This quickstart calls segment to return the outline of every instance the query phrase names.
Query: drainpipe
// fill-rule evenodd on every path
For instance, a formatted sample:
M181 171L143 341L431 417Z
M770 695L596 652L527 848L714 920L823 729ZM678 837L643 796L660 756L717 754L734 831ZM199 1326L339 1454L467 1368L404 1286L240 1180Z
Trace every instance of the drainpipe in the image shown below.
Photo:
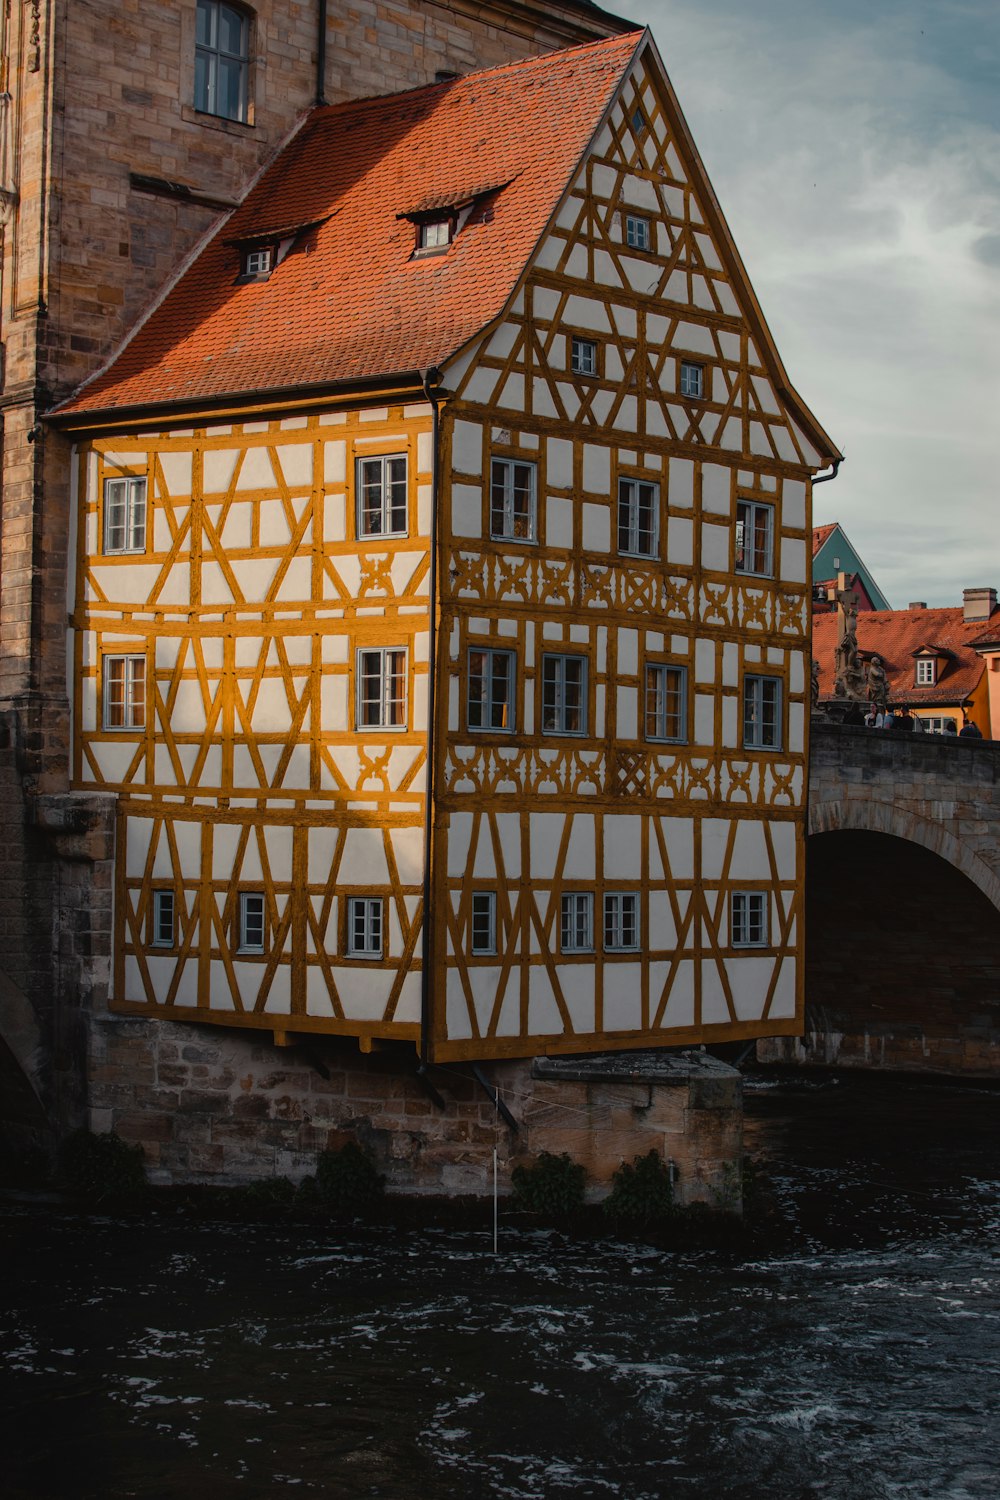
M318 0L317 64L316 73L316 86L315 103L317 107L326 105L325 90L325 73L327 30L327 0Z
M813 487L821 483L828 482L836 478L840 467L844 459L839 458L832 461L832 468L831 472L815 477L812 482Z
M428 647L427 730L427 761L426 765L422 943L420 1054L422 1070L428 1063L431 1001L431 945L432 927L431 916L432 878L431 865L434 821L435 715L438 504L439 394L437 390L441 377L438 369L430 368L422 374L423 392L432 409L432 477L431 490Z

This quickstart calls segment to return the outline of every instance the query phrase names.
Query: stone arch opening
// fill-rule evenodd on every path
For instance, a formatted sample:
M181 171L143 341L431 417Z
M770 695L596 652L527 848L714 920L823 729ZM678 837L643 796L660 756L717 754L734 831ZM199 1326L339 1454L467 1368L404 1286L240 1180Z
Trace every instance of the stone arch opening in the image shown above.
M890 836L918 846L936 855L959 871L980 889L995 909L1000 913L1000 875L971 848L952 833L946 823L922 816L909 808L869 798L833 797L810 798L808 831L810 836L839 831L862 831Z
M842 828L812 835L807 842L806 913L806 1038L799 1050L801 1061L979 1074L1000 1070L1000 914L982 887L952 861L920 843L884 832Z

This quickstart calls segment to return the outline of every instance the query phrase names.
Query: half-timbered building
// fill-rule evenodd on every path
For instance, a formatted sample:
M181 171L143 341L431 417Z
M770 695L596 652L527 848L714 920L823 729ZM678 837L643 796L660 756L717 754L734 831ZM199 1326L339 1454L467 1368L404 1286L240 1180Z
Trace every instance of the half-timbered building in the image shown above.
M54 415L74 440L75 556L70 598L74 785L118 794L113 1007L123 1015L413 1042L432 1060L502 1058L799 1032L812 477L840 456L789 382L651 37L635 32L392 96L317 109L113 360Z

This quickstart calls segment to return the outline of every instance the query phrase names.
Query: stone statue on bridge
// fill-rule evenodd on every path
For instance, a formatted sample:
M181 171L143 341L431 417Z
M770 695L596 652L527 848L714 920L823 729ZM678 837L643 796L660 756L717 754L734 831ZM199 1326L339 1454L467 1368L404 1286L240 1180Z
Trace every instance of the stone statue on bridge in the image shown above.
M866 683L857 643L857 623L858 603L856 595L847 586L846 574L840 573L835 596L837 601L838 639L835 656L834 698L864 701L866 696Z
M868 697L877 710L884 713L888 703L889 687L887 675L881 658L876 654L871 657L868 667L867 690Z

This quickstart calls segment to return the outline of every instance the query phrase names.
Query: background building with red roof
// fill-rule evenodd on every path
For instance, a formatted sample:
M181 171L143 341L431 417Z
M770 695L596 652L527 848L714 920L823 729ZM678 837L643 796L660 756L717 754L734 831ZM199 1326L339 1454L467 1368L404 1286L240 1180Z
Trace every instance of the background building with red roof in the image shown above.
M986 738L1000 737L997 690L989 691L1000 673L993 664L1000 656L1000 615L995 588L966 589L962 607L929 608L923 603L911 603L905 610L859 611L857 618L858 649L864 661L880 657L889 682L889 701L894 708L905 708L939 733L949 719L959 731L967 720L975 723ZM813 620L813 654L820 667L821 702L833 700L837 614L815 614Z

